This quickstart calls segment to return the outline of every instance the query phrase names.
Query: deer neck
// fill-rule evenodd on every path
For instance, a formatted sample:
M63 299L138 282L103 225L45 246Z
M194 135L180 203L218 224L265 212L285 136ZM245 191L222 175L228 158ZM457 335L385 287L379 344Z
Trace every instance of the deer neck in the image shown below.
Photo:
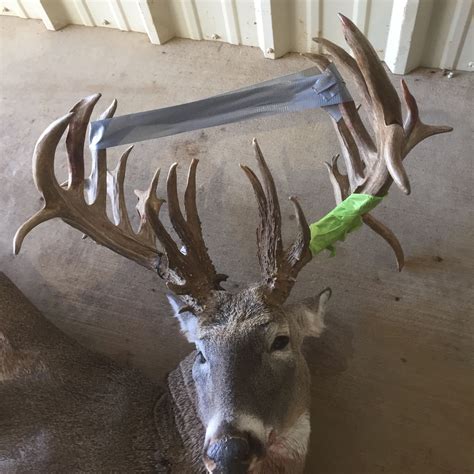
M158 439L157 459L159 464L169 470L166 472L187 473L206 473L202 460L202 443L205 434L203 426L197 414L196 399L197 401L192 374L192 366L195 356L194 351L182 361L175 370L170 373L167 380L167 391L157 402L155 406L155 422Z

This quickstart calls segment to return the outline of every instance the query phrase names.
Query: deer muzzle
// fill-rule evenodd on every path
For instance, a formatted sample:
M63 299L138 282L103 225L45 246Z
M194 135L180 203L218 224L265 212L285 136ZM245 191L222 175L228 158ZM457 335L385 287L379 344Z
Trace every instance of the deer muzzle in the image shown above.
M249 435L245 433L235 433L225 435L208 443L205 449L203 460L208 471L214 474L243 474L247 473L251 465L261 456L263 449L260 442Z

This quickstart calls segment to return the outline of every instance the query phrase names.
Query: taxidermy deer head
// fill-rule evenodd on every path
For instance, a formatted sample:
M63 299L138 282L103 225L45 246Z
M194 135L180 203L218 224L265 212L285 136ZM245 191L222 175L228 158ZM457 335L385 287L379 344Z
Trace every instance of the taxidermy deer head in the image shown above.
M300 348L305 337L320 335L324 328L325 305L330 296L329 288L298 305L285 305L299 272L311 260L309 227L298 200L291 196L297 218L296 238L286 249L282 242L280 205L274 181L257 142L253 142L260 177L248 166L240 165L254 190L259 212L257 238L261 280L238 293L231 293L220 286L228 277L217 272L210 258L204 241L196 203L196 160L191 161L184 197L184 211L180 206L177 188L177 163L171 166L167 179L167 204L170 221L179 241L174 240L161 221L160 212L164 202L156 194L160 171L156 172L147 191L137 191L140 225L137 231L132 228L126 207L123 189L127 162L131 148L124 153L116 170L107 171L106 150L92 151L92 173L85 178L83 149L86 131L92 111L100 96L93 95L78 102L68 114L53 122L39 138L34 152L33 167L36 186L44 198L44 208L25 223L15 235L15 253L19 252L24 238L36 225L57 217L99 243L157 273L176 296L168 296L185 337L197 347L193 371L200 419L206 432L202 445L203 461L208 471L215 473L274 472L299 472L303 468L310 429L308 408L310 376ZM312 56L323 69L332 59L340 69L350 74L359 90L373 133L368 132L353 101L339 105L342 118L334 124L340 142L346 173L339 171L336 157L328 167L337 203L353 192L384 196L393 182L406 194L411 190L402 161L416 144L433 134L451 131L449 127L427 126L419 120L416 101L402 80L403 98L408 112L403 122L400 100L372 46L351 21L341 15L345 37L354 54L354 58L333 43L319 39L331 56ZM57 145L65 130L69 165L69 180L64 186L58 183L54 174L54 158ZM394 233L367 213L363 221L385 238L395 251L399 267L403 266L403 253ZM116 108L115 100L100 118L112 117ZM107 195L112 207L113 221L106 216Z

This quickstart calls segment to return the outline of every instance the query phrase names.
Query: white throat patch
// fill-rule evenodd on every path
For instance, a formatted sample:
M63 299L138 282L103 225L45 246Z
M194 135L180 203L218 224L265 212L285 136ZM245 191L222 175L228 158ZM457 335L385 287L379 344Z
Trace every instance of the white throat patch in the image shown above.
M307 451L310 433L310 421L309 412L304 412L298 419L289 429L282 433L277 435L271 444L268 449L268 455L287 460L295 460L305 458Z

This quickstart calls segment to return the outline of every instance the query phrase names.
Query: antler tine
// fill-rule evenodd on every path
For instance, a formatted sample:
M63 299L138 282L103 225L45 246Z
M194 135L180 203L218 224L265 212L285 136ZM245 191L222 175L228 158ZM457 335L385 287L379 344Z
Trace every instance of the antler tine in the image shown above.
M228 276L224 274L217 273L213 264L209 256L202 232L202 227L197 208L196 199L196 173L199 160L194 158L189 166L186 187L184 195L184 204L188 228L192 237L193 248L196 253L196 257L201 266L204 265L206 273L212 276L212 281L214 288L221 290L220 283L227 280Z
M331 119L339 140L343 157L349 177L351 188L353 191L365 181L363 166L370 166L376 161L376 149L374 144L358 113L357 109L353 101L340 103L338 107L342 117L338 120ZM318 68L322 70L326 69L331 63L327 57L319 54L312 54L307 56L317 64ZM350 60L354 61L346 52L345 54ZM326 44L325 39L320 44ZM361 81L363 82L362 76L360 76Z
M332 159L331 163L325 162L326 167L327 167L335 198L336 204L341 203L350 193L350 187L349 180L347 175L343 174L339 171L337 163L339 155L335 155Z
M322 71L328 67L331 62L329 58L325 55L320 54L316 53L305 53L304 56L306 57L316 64L319 70Z
M357 144L354 139L353 134L348 127L343 117L338 121L331 118L336 130L342 154L346 168L351 190L354 191L359 186L363 184L365 180L363 165Z
M368 213L362 217L364 223L384 239L390 246L394 252L396 258L398 271L401 271L404 266L404 253L400 243L398 239L394 233L385 225L377 219Z
M57 181L54 171L55 155L55 151L64 132L72 120L74 114L70 112L66 115L58 119L48 126L39 138L35 146L33 154L33 177L37 188L43 196L45 201L45 205L60 195L62 188Z
M404 125L405 134L408 138L404 151L405 157L411 150L411 149L426 138L438 134L450 132L454 129L449 126L437 126L424 124L419 117L419 113L416 100L409 90L406 83L402 78L401 82L404 101L407 108L407 116Z
M327 39L318 37L311 40L323 46L330 54L335 64L342 70L346 70L354 80L358 90L364 100L369 104L372 102L363 76L356 61L342 48Z
M201 224L197 208L196 201L196 172L199 161L198 159L193 159L189 167L184 199L185 203L185 210L188 221L191 228L195 228L201 230Z
M181 211L178 195L177 186L177 169L178 163L174 163L170 166L167 182L167 190L169 214L170 220L178 236L185 247L185 252L187 253L196 251L193 246L191 230L188 225Z
M339 14L343 27L344 36L347 43L351 49L354 55L360 71L362 75L371 99L371 107L374 113L376 120L376 125L383 125L379 123L383 117L384 125L398 124L402 126L402 119L400 99L373 47L371 44L350 19L341 14Z
M54 161L55 151L61 137L72 119L73 113L70 113L58 119L47 127L38 140L33 155L33 175L37 189L42 193L45 203L43 209L39 211L24 223L17 231L14 237L14 244L13 246L15 255L19 253L24 239L28 233L41 223L59 216L60 210L55 203L60 196L61 188L54 174Z
M377 149L359 114L358 109L353 101L350 101L339 104L339 109L348 130L359 151L360 157L366 166L369 167L373 166L377 160Z
M107 167L107 149L103 149L99 150L91 150L92 169L97 168L97 176L95 182L97 182L97 193L96 198L91 200L97 206L101 208L106 215L107 196L108 194L112 207L112 211L116 220L115 212L114 214L115 208L113 198L111 191L111 187L108 182L110 181L109 173ZM100 120L110 118L114 116L118 104L116 99L114 99L110 105L99 117ZM91 171L90 181L94 181L94 176Z
M281 226L281 213L274 180L255 138L253 142L255 155L262 178L262 182L249 167L241 165L253 188L258 205L260 220L257 232L258 255L263 281L262 286L269 301L276 303L281 303L286 300L296 280L296 276L303 266L311 260L311 254L309 250L310 231L303 212L296 198L291 197L297 218L299 232L291 246L284 252L282 247Z
M296 279L296 277L299 272L312 258L311 253L309 250L309 244L311 237L310 229L303 211L299 202L295 196L290 196L289 200L292 202L295 212L297 221L298 233L296 238L285 254L285 260L288 264L289 275L288 279L291 286L287 289L288 295Z
M158 167L153 177L147 190L146 191L142 191L135 189L134 192L138 199L136 206L136 210L140 218L140 222L138 231L138 235L142 237L145 240L150 242L154 245L156 240L156 236L150 223L146 215L146 211L145 207L148 205L153 214L158 214L162 205L165 201L158 198L156 194L160 174L160 170Z
M76 189L80 192L83 192L84 186L84 149L85 135L92 112L96 104L100 98L102 94L94 94L83 99L73 106L71 110L73 114L70 124L66 140L66 146L68 158L69 170L69 176L68 189Z
M124 185L128 160L130 154L134 146L130 146L122 155L115 170L111 172L109 171L106 172L107 186L107 193L110 200L112 213L115 224L127 232L131 232L132 230L126 204L125 198Z
M266 198L266 225L262 227L261 232L265 234L261 236L267 244L263 246L264 255L263 260L277 271L278 260L281 254L282 250L281 223L281 215L278 197L274 181L269 169L264 159L263 155L256 139L253 138L253 145L258 166L263 179L263 187Z
M196 183L195 183L197 160L193 160L189 167L188 181L185 193L186 209L189 213L187 222L182 213L179 202L177 188L177 162L170 167L167 181L168 209L171 223L178 236L184 245L184 249L180 251L177 245L160 220L159 213L153 210L148 202L145 206L145 214L164 250L166 258L162 258L159 273L166 281L169 288L177 294L183 296L196 311L201 311L215 291L223 290L219 284L227 279L226 275L218 274L209 256L204 241L196 205Z
M157 209L152 200L147 199L144 204L144 210L146 218L153 230L153 231L164 249L165 257L161 260L159 273L166 281L168 278L168 272L175 268L183 265L184 257L182 253L180 252L176 243L166 229L159 218L159 213L161 206ZM158 169L154 177L159 176L160 170ZM179 282L179 276L174 278Z
M89 205L90 204L94 203L98 206L101 206L105 213L106 205L106 200L107 194L106 190L107 186L107 152L105 148L100 150L91 150L91 172L89 177L84 180L84 185ZM100 115L99 119L105 119L113 117L117 107L117 101L115 98L108 108Z

